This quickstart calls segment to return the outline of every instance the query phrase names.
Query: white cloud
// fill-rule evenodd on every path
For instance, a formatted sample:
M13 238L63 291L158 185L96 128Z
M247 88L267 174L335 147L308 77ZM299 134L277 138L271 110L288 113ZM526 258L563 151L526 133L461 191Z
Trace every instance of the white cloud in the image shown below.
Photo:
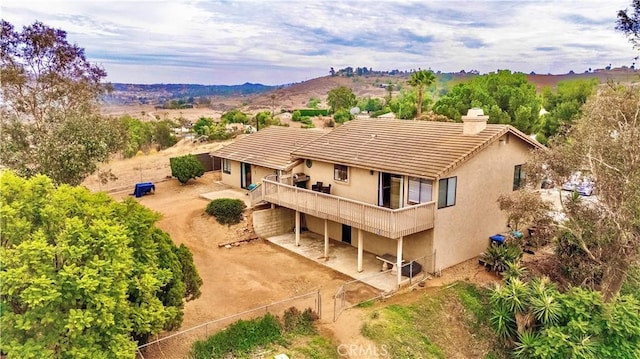
M617 10L630 6L630 0L600 1L408 1L193 1L185 0L163 1L78 1L3 1L2 17L18 27L40 20L48 25L66 30L70 40L85 48L89 60L103 64L113 82L174 82L227 83L260 82L270 84L293 82L327 74L329 67L365 66L380 70L426 68L448 72L475 69L486 72L498 69L560 73L572 70L580 72L587 68L628 65L637 54L621 33L614 31Z

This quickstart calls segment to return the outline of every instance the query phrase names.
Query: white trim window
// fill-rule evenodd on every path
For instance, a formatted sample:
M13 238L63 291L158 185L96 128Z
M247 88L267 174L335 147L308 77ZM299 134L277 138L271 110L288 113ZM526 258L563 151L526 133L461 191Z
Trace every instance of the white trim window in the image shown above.
M432 193L433 181L431 180L415 177L409 177L408 192L408 204L415 204L424 203L432 201Z
M345 165L335 164L334 165L334 180L337 181L344 182L348 182L348 173L349 167Z
M222 159L222 171L227 174L229 174L231 173L231 169L230 160L228 159Z

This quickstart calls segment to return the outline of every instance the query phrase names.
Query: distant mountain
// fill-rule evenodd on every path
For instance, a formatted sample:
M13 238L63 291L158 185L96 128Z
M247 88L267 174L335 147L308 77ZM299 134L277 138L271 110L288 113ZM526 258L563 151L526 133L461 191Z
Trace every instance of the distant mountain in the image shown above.
M197 99L201 97L215 97L242 96L259 94L273 90L282 86L269 86L260 84L246 83L239 85L211 85L189 84L139 84L111 83L113 90L110 94L104 96L103 100L107 103L112 104L152 104L159 105L171 100L180 100Z

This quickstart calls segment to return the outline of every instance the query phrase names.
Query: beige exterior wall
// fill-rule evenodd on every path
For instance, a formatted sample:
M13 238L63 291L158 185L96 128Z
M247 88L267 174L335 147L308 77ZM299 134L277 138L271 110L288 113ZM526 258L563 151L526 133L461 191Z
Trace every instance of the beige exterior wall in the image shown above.
M380 172L354 167L349 167L348 183L334 180L334 164L320 161L314 160L311 168L304 167L303 170L311 178L306 189L311 189L311 185L319 181L323 182L324 187L331 183L331 194L334 195L359 201L374 205L378 205L379 187L379 180ZM403 176L402 179L401 203L400 208L412 205L408 203L409 187L409 176ZM433 195L431 200L435 200L435 195ZM294 172L302 172L295 169Z
M514 167L527 161L530 147L515 136L507 134L502 138L483 150L459 167L444 177L447 178L457 176L456 202L454 206L440 209L436 209L434 234L435 238L434 245L437 252L436 269L443 269L477 256L481 252L485 250L489 244L489 236L506 230L506 216L498 209L497 198L502 194L512 193L513 189ZM434 183L434 200L437 201L438 183ZM506 139L509 135L508 144Z
M222 176L221 181L225 184L235 188L241 188L240 171L240 162L236 161L229 160L230 164L230 175L222 171ZM225 162L225 159L221 160Z
M361 168L349 167L348 174L348 181L344 182L334 180L334 164L320 161L314 160L311 168L304 167L304 171L310 178L308 189L311 189L311 185L319 181L323 182L323 186L327 186L331 183L331 194L342 197L352 199L374 205L378 205L378 174L375 170L372 175L370 171Z
M230 174L225 173L222 171L222 176L221 181L225 184L235 188L241 188L241 173L240 162L238 161L229 160L230 164ZM276 174L277 171L273 169L254 165L251 165L251 177L252 183L256 183L261 182L264 177L268 175Z
M251 165L252 179L252 183L257 183L262 182L263 178L267 176L277 174L277 170L270 168L263 167L259 166Z

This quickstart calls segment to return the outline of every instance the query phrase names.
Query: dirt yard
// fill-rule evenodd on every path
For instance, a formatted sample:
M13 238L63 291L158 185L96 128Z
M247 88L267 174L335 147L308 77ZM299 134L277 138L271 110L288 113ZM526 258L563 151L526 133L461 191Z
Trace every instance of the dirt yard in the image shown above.
M193 253L194 261L203 280L202 295L199 299L186 303L182 330L213 320L315 290L320 290L326 317L332 317L332 297L339 286L349 279L345 276L262 240L255 240L248 243L230 248L219 248L218 244L246 237L248 230L246 221L230 227L218 224L215 219L203 213L208 200L201 198L199 194L212 191L214 184L214 176L210 173L183 186L175 179L156 184L156 193L136 199L142 204L164 215L158 226L169 233L177 244L184 243ZM171 346L157 350L152 347L144 353L144 358L181 358L187 356L190 345L186 340L172 342ZM128 197L130 190L111 194L116 199Z

